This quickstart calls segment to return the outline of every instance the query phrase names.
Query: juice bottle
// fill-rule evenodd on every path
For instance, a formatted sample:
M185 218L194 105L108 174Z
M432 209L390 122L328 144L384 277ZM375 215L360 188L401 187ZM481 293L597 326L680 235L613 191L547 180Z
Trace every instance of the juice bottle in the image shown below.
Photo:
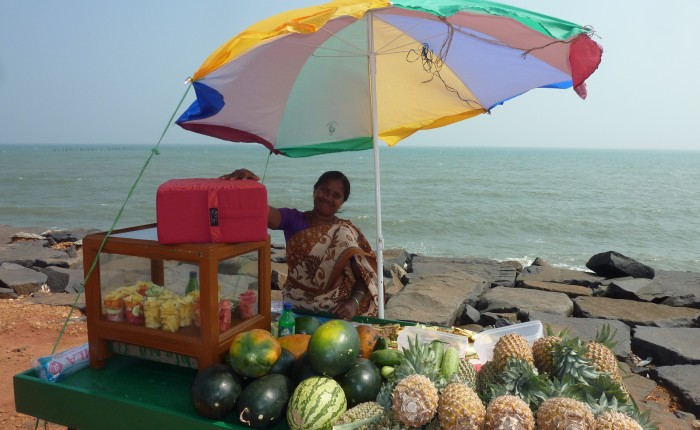
M190 293L191 292L199 290L199 286L197 278L197 272L195 271L190 271L189 275L189 279L186 287L185 294L186 295Z
M295 334L295 320L294 316L292 312L292 305L288 302L284 302L283 307L283 311L279 321L279 337Z

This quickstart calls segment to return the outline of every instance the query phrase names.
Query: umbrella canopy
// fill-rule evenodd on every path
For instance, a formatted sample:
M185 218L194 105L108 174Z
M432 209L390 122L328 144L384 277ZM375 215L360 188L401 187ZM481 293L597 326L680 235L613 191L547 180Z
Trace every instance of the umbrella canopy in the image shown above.
M374 149L377 198L377 249L381 280L383 239L381 233L381 204L377 141L392 145L420 130L439 127L486 113L510 99L536 88L572 88L585 99L585 81L598 67L603 50L590 38L590 28L518 8L482 0L337 0L322 5L294 10L276 15L251 26L213 52L192 78L197 99L176 122L185 129L218 138L238 142L259 142L276 153L292 157L301 157L333 152Z

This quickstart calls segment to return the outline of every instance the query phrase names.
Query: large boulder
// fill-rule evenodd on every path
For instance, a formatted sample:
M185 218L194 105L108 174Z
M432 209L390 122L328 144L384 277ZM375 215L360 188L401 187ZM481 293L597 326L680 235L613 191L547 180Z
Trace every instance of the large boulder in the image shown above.
M615 319L623 322L633 327L640 326L669 327L697 327L700 322L700 310L696 309L668 306L659 304L620 299L615 299L604 297L591 297L581 296L573 299L575 306L575 316L582 318L592 318Z
M700 365L700 328L668 328L646 327L639 326L635 329L632 344L634 350L640 357L653 357L653 362L656 366L686 364Z
M654 269L626 256L614 251L610 251L593 255L586 264L586 267L599 275L609 278L613 278L629 276L636 278L642 278L653 279L655 274Z
M514 286L517 272L515 267L511 264L490 259L474 257L456 258L434 257L428 257L416 255L412 258L411 263L412 273L408 274L409 279L418 276L429 274L456 272L470 274L486 280L489 286L505 286L510 287Z
M570 298L564 293L540 291L522 288L496 287L491 289L479 299L476 307L481 313L524 312L546 312L556 314L562 316L571 316L573 311L573 304Z
M3 263L0 266L0 288L12 289L17 295L29 295L40 290L47 280L47 275L14 263Z
M525 268L517 276L516 280L518 285L525 283L540 282L557 283L593 287L599 285L606 279L593 273L556 267L540 263L534 264Z
M60 262L68 261L71 257L64 251L52 249L46 246L48 241L42 240L40 241L20 242L4 245L4 249L0 250L0 263L6 262L19 264L25 267L30 267L34 266L45 267L49 265L61 265L68 268L68 264L61 264ZM47 264L52 261L55 264Z
M474 301L489 287L484 279L467 273L452 272L446 273L426 274L411 278L410 282L386 303L384 318L391 320L406 320L444 326L453 326L463 313L465 305L469 300Z

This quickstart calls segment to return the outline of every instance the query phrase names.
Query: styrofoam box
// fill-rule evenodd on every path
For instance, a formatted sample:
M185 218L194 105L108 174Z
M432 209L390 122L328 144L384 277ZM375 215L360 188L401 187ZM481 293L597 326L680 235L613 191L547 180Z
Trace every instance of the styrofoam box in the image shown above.
M411 326L407 326L402 329L397 338L397 343L400 349L405 349L409 348L408 339L413 339L417 336L420 343L429 343L435 340L439 340L445 344L445 347L452 346L456 348L460 357L464 357L470 350L469 339L465 336L448 333L426 328Z
M499 328L486 330L477 335L474 342L474 347L481 363L485 363L493 358L493 348L500 337L506 334L513 333L521 334L531 346L535 341L543 336L543 327L541 321L534 320L528 322L515 324Z

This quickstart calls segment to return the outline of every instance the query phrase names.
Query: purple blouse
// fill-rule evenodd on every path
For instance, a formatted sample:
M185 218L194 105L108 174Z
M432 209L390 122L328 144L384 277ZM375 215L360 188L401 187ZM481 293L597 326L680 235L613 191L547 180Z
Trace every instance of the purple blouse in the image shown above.
M284 231L285 241L287 242L297 233L310 227L310 226L303 212L292 208L278 208L281 215L281 219L279 227L276 229Z

